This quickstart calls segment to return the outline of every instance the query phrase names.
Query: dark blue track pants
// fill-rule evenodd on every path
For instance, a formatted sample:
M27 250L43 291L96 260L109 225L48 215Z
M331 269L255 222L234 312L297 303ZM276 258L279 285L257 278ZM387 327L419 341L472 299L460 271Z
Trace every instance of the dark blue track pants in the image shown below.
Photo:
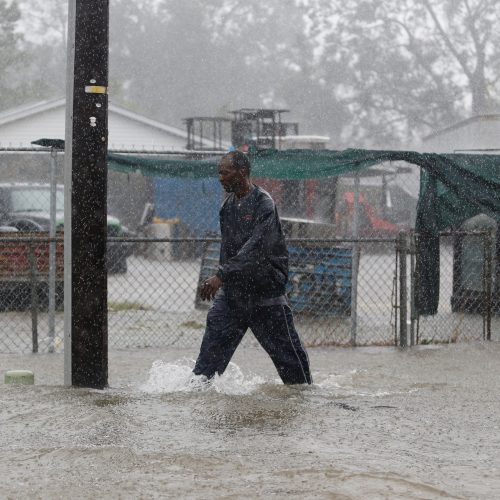
M204 375L211 379L216 373L222 375L246 332L250 328L260 344L270 356L284 384L310 384L312 381L307 353L294 326L292 313L290 307L286 304L272 305L261 305L250 302L230 301L221 290L217 295L207 317L207 326L202 342L199 355L193 371L196 375Z

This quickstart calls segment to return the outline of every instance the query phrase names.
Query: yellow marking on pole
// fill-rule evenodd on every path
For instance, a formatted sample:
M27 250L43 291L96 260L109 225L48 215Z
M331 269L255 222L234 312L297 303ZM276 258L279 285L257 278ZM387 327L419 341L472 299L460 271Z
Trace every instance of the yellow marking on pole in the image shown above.
M86 93L105 94L107 93L107 87L103 86L93 85L89 86L85 86L85 91Z

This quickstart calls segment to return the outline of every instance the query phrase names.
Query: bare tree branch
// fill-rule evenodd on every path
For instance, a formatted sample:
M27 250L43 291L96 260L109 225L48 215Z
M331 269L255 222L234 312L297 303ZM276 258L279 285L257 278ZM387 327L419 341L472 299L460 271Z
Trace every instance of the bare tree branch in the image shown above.
M445 44L456 59L458 61L469 80L473 80L473 76L467 64L467 60L465 56L457 50L451 41L448 35L444 29L437 16L434 10L430 4L429 0L421 0L424 5L431 16L435 25Z

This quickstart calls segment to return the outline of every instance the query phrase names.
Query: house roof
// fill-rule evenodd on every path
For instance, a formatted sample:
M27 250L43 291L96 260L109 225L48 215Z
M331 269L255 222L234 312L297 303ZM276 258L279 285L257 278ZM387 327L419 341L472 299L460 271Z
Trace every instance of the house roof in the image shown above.
M26 117L65 105L65 99L57 99L55 100L47 100L26 104L5 110L0 112L0 126Z
M424 142L428 140L433 139L439 136L458 129L465 127L469 125L477 122L500 121L500 114L487 114L481 115L474 116L439 130L432 133L422 138Z
M30 116L50 110L65 106L66 102L66 98L58 98L60 99L46 100L27 104L5 110L0 113L0 126ZM186 138L187 134L184 130L174 127L166 125L162 123L116 105L109 103L108 106L109 111L149 126L179 137Z
M156 131L156 135L161 134L166 137L172 137L178 144L180 140L187 141L187 131L183 129L168 125L109 102L108 107L110 115L114 115L136 123L138 125L143 126ZM49 111L56 111L61 108L65 107L66 101L65 97L56 99L34 102L5 110L0 112L0 130L2 126L14 125L18 121L28 118L37 116ZM203 142L207 147L213 146L210 141L204 139ZM202 142L198 137L197 142Z

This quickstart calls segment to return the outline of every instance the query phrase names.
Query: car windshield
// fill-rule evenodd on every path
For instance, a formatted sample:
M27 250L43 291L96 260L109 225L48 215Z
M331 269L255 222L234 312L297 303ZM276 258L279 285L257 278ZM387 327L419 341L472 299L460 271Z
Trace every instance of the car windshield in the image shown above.
M42 189L26 188L13 190L11 194L12 206L12 212L30 212L35 211L46 212L50 211L50 189ZM64 191L59 188L56 192L56 210L64 210Z

